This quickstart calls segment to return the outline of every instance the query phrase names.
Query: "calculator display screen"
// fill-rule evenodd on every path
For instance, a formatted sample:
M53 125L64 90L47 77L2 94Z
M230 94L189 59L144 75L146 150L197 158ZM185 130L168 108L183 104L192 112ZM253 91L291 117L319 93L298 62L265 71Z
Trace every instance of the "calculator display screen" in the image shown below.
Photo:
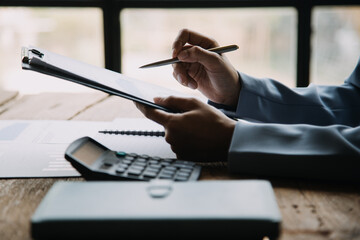
M87 142L83 144L72 153L73 156L75 157L79 160L85 163L90 166L91 165L105 152L105 151L106 150L101 147L90 141L87 141Z

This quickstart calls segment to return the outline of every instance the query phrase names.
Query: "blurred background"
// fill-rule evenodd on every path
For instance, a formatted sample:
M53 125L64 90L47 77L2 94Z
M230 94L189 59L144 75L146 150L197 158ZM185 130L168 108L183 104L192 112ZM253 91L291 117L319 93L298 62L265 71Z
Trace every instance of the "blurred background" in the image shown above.
M138 69L143 64L171 57L171 46L180 29L189 28L215 38L220 45L235 44L240 45L240 50L226 54L237 70L254 76L273 78L291 87L296 87L297 21L297 10L291 7L262 7L258 8L181 9L147 8L127 8L122 10L119 15L121 38L121 68L123 73L129 76L184 92L197 93L182 86L173 79L171 66L149 69ZM95 91L88 88L37 73L21 69L20 52L22 46L37 46L96 66L105 67L103 9L94 7L79 8L75 7L0 7L0 89L18 91L22 94L28 94L53 91L70 92ZM341 84L354 68L360 55L360 7L315 7L312 11L312 25L310 71L310 83L323 84Z

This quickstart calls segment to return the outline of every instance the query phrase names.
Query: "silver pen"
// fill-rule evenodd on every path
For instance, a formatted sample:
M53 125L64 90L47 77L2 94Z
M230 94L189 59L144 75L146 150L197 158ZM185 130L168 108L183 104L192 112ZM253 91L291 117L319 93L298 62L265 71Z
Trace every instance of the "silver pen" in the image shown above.
M180 62L180 60L176 57L177 58L173 58L159 61L141 66L140 68L146 68L157 67L172 64ZM214 52L219 54L237 50L239 47L236 45L230 45L226 46L218 47L208 49L206 50Z

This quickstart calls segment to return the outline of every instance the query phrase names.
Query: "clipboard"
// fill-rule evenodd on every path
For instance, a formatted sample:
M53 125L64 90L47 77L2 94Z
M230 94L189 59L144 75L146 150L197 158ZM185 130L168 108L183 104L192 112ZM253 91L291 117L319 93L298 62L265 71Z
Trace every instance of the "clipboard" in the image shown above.
M21 55L22 63L22 69L35 71L44 74L56 77L82 85L130 100L158 109L168 112L174 113L178 112L154 103L153 98L156 97L164 97L173 95L180 96L184 96L184 94L156 85L126 76L123 74L88 64L42 49L34 47L22 47Z

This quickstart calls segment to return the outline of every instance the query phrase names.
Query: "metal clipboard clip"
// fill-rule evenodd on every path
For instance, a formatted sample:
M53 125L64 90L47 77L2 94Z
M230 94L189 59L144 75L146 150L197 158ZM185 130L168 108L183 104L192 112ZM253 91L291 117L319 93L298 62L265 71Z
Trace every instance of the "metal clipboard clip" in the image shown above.
M43 58L44 54L39 51L35 49L30 49L26 47L22 47L21 55L22 57L22 62L25 63L29 64L31 60L31 58L29 56L29 52L31 52L31 53L36 55L41 58Z

